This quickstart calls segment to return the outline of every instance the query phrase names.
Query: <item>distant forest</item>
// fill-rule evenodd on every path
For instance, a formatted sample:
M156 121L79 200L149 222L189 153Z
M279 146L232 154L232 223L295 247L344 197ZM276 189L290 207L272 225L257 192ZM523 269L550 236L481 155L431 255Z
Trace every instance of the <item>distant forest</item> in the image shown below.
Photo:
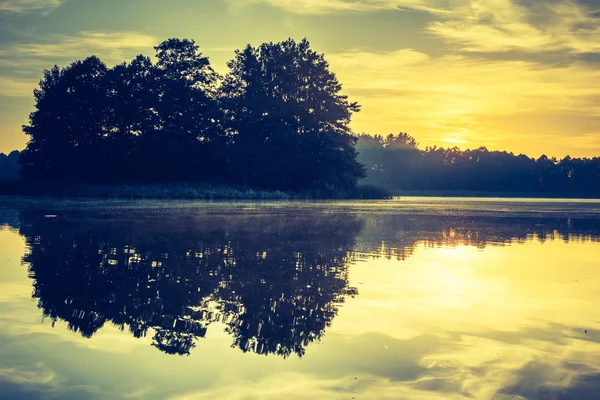
M18 179L19 175L20 166L18 162L21 153L18 151L13 151L7 155L3 153L0 153L0 181L2 181Z
M38 88L34 90L35 108L23 130L30 137L26 149L6 155L0 154L0 180L16 179L18 174L26 182L81 184L122 184L202 183L291 192L351 193L359 183L397 191L469 191L591 196L600 194L600 158L578 159L567 157L561 160L543 156L537 159L482 147L474 150L432 147L420 150L415 138L405 133L386 136L353 133L349 126L353 114L360 111L360 106L341 94L342 87L323 55L312 50L307 39L297 42L292 39L237 50L224 76L217 74L194 41L186 39L168 39L156 47L156 60L139 54L131 61L109 68L96 56L45 71Z
M406 133L402 133L395 135L391 134L386 137L378 135L374 136L363 134L359 136L357 147L360 162L367 167L367 176L365 182L394 190L431 191L493 192L564 195L578 195L587 196L600 194L600 157L591 158L572 158L568 156L560 160L543 155L537 159L502 151L491 151L484 147L463 151L456 147L451 148L429 147L420 150L416 139Z

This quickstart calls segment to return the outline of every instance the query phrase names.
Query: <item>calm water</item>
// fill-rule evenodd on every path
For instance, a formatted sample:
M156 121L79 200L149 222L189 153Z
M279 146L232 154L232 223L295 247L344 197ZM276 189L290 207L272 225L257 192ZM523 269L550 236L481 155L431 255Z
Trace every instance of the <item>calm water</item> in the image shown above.
M487 200L406 198L387 202L326 203L50 202L0 200L0 399L520 399L600 399L600 201Z

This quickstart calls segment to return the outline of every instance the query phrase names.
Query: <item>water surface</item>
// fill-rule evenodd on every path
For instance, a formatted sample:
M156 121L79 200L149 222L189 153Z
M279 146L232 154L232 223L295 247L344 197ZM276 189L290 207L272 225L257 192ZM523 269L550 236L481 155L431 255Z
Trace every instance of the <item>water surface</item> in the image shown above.
M385 202L287 203L104 202L0 200L0 399L537 399L598 399L600 388L600 201L574 200L403 198Z

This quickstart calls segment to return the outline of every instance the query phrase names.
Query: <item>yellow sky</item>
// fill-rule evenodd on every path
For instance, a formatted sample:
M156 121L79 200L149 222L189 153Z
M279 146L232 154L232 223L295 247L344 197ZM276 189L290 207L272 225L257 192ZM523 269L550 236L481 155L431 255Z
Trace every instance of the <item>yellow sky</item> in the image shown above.
M3 0L0 5L0 152L25 146L26 137L19 131L33 105L31 92L44 69L55 63L63 64L95 53L109 64L116 64L141 52L151 55L153 45L168 37L188 37L196 40L217 70L224 72L234 50L248 43L307 37L317 51L324 52L351 99L363 105L351 124L355 131L376 134L407 132L416 137L421 146L432 145L504 149L537 157L543 153L550 155L600 156L600 5L596 0L306 0L211 0L198 2L149 0L107 1L101 5L81 0Z

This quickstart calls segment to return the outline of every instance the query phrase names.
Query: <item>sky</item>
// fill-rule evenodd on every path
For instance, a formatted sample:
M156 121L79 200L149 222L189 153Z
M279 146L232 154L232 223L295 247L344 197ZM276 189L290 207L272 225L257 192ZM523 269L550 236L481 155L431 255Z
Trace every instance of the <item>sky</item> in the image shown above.
M170 37L193 38L218 72L227 73L226 64L236 49L273 41L308 38L314 50L324 53L350 99L362 105L362 111L354 116L351 126L357 133L384 134L406 132L417 138L421 147L436 145L446 147L474 148L482 146L537 157L541 155L583 157L600 156L600 0L0 0L0 153L26 147L27 137L21 130L34 106L33 91L46 69L97 54L109 67L131 59L137 54L154 55L153 46Z

